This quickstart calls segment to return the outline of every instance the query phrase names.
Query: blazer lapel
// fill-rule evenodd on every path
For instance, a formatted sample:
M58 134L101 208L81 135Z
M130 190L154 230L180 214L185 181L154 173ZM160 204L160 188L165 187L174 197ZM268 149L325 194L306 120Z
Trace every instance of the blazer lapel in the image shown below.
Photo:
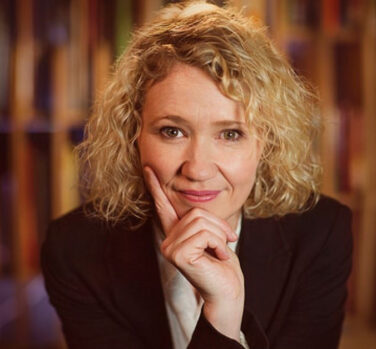
M269 219L243 220L242 229L239 245L239 257L245 280L245 289L246 295L245 310L256 316L260 323L262 328L266 331L277 310L281 298L283 293L285 283L288 276L289 266L291 262L291 254L287 244L284 239L280 223L276 219L268 218Z
M144 339L146 347L165 348L172 348L172 343L165 306L158 265L155 251L153 231L150 219L143 227L134 231L130 231L125 225L112 229L106 255L108 265L109 275L112 285L112 289L115 305L121 314L121 318L125 326L130 327L139 337Z

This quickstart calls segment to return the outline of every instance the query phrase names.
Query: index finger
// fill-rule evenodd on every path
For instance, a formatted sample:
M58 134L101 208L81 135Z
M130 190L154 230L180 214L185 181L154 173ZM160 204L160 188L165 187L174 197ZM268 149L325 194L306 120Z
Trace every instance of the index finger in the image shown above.
M149 190L153 197L156 209L162 225L163 229L167 235L168 233L177 222L178 221L178 217L171 203L164 192L157 177L155 173L149 166L145 166L144 169L145 180Z

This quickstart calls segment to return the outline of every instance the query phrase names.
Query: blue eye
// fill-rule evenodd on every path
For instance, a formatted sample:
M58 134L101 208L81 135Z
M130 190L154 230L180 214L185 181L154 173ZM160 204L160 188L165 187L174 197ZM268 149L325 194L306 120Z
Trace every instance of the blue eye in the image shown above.
M180 129L175 127L170 127L171 126L167 127L163 127L160 129L160 133L164 136L168 138L179 138L183 136L183 134Z
M238 130L232 129L228 130L226 130L222 132L221 138L225 140L232 141L237 141L242 136L242 132Z

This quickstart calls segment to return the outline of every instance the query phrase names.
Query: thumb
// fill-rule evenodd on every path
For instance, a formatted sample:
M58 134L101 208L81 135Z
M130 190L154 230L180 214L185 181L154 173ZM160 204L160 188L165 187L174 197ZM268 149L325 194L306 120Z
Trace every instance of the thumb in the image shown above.
M164 192L157 177L155 173L149 166L144 166L144 175L147 186L154 200L155 205L157 213L159 217L164 231L167 236L172 227L178 222L178 217L171 203Z

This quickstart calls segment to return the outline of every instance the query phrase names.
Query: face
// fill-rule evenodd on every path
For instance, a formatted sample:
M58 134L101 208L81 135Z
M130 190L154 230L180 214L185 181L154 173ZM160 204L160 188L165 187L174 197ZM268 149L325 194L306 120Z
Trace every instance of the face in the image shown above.
M194 207L203 208L226 220L235 229L243 205L248 197L254 183L256 170L261 152L261 146L249 130L241 104L234 101L222 94L217 85L203 70L187 65L176 63L166 78L151 86L146 92L142 115L142 128L138 143L142 166L148 165L154 170L165 193L180 218Z

